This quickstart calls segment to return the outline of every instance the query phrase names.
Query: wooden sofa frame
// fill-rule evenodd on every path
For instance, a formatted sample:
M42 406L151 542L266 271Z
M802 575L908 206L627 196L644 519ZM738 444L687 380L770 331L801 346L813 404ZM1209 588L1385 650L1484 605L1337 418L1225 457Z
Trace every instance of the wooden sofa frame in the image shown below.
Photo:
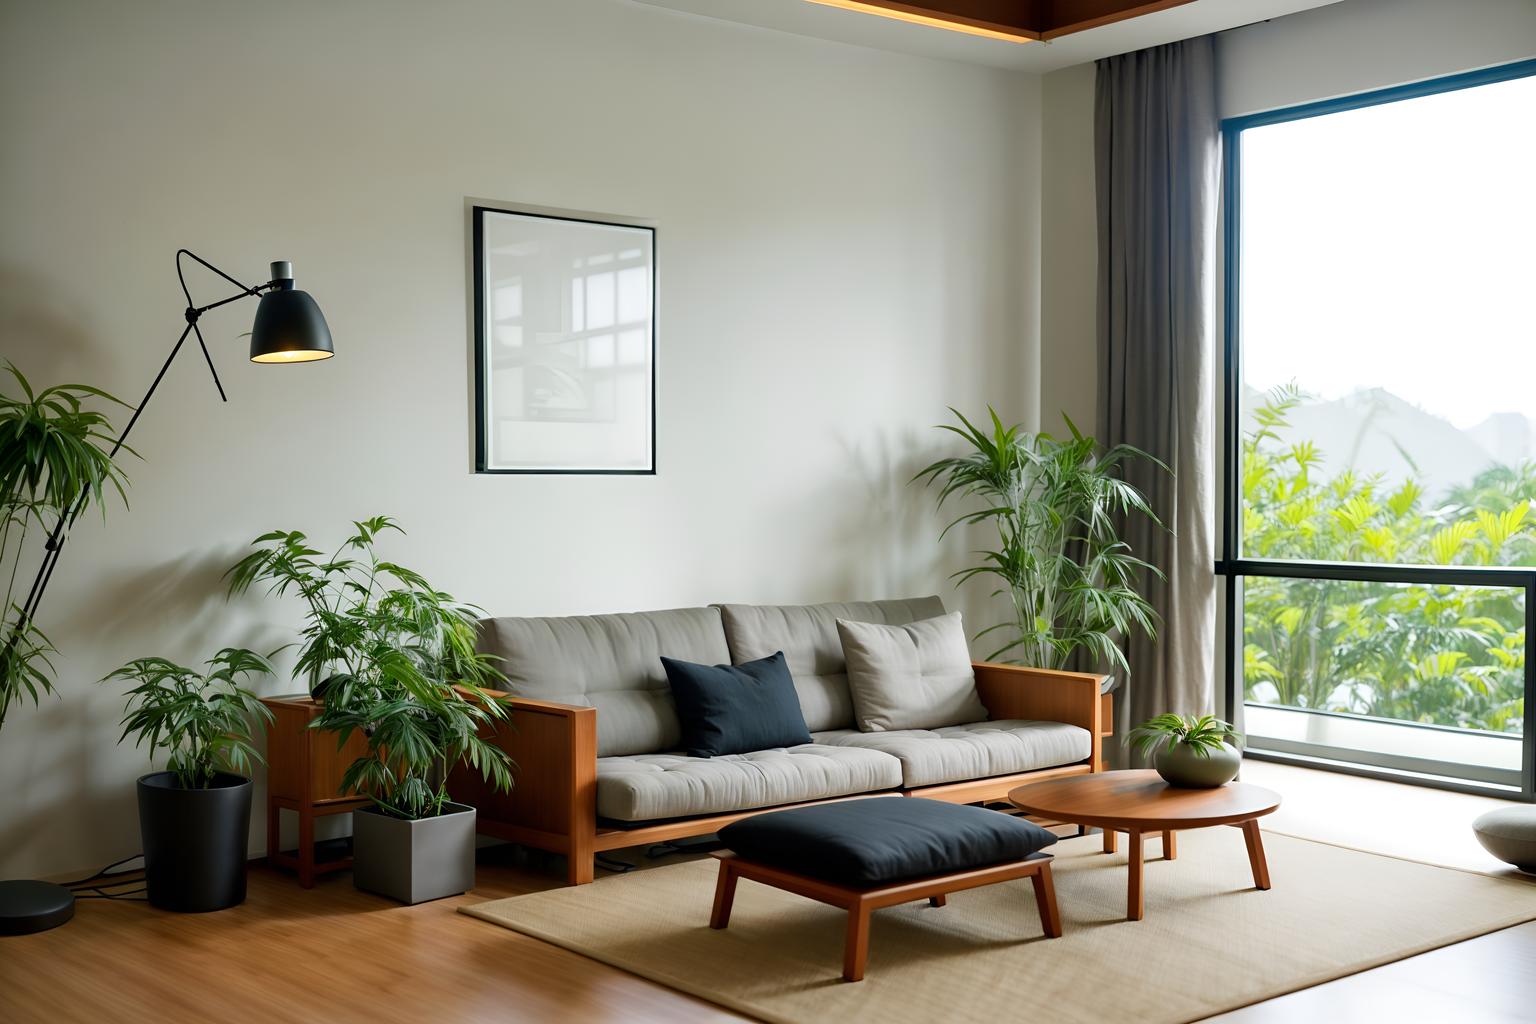
M510 793L496 792L476 771L458 767L449 781L455 799L477 807L477 830L483 834L566 856L568 884L590 884L594 875L594 857L597 852L712 834L733 821L798 804L780 805L629 828L600 827L596 814L597 767L596 708L508 696L512 718L496 727L495 739L517 765L517 782ZM1111 731L1110 695L1101 693L1103 676L989 663L974 663L977 691L992 720L1016 719L1060 722L1080 726L1092 736L1090 756L1082 762L1028 772L905 790L889 790L834 799L841 800L901 794L966 804L1004 799L1011 789L1030 782L1103 770L1102 741Z

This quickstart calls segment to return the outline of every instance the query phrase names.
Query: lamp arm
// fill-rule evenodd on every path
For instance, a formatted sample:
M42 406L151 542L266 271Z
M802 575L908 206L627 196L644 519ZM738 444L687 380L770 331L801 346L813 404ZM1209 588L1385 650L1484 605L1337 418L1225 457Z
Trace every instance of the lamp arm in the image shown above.
M187 323L148 389L109 452L109 459L115 457L123 448L127 438L190 334L196 335L222 402L227 399L198 324L199 316L210 310L249 297L259 296L262 292L277 287L276 282L270 281L254 287L246 285L187 249L178 249L176 256L177 272L187 303L184 315ZM45 554L4 649L4 656L8 658L33 620L61 553L68 531L84 509L89 493L83 490L72 509L60 516L45 542ZM201 307L195 307L182 268L182 256L188 257L243 290L236 294Z
M205 340L197 323L202 313L249 296L259 296L261 292L275 287L275 281L253 287L245 284L187 249L183 248L177 250L176 259L177 273L186 301L185 317L191 330L196 336L213 380L222 401L227 402L227 398L218 375ZM182 263L182 256L188 257L242 290L235 295L200 307L194 307L193 300L185 279ZM180 345L186 339L184 332L166 365L173 360ZM150 395L159 381L158 376L150 389ZM161 376L166 371L162 367Z

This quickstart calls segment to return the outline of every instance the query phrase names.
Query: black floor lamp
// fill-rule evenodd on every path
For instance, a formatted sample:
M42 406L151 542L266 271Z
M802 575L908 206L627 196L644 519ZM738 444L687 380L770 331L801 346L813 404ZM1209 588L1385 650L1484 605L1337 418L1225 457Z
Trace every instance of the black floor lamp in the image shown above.
M329 330L320 309L309 294L294 288L291 263L284 261L272 262L270 281L250 287L184 248L176 253L177 273L187 302L184 315L187 324L109 453L116 456L190 334L196 337L222 401L228 401L198 323L204 313L248 297L260 297L250 336L250 361L258 363L296 363L327 359L335 355ZM47 930L67 922L74 915L75 897L72 886L29 880L0 881L0 934L15 935ZM81 512L88 496L84 493L69 514L61 517L47 539L43 559L17 620L23 627L34 618L60 556L70 528ZM188 257L241 290L237 294L202 306L195 306L183 272L182 257ZM91 881L101 885L100 874L73 884L83 890Z

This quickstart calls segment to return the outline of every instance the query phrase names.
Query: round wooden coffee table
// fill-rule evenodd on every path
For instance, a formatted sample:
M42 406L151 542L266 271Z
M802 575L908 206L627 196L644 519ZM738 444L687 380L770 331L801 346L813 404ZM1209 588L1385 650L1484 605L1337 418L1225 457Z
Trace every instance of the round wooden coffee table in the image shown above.
M1087 774L1045 781L1016 788L1008 794L1009 801L1026 813L1059 822L1103 828L1105 853L1115 853L1117 831L1129 834L1128 920L1141 920L1144 915L1143 882L1143 846L1146 836L1161 833L1164 859L1176 858L1175 832L1181 830L1227 825L1243 829L1256 889L1269 890L1270 881L1257 819L1278 809L1281 795L1262 787L1237 781L1212 789L1175 788L1166 784L1154 770L1132 770Z

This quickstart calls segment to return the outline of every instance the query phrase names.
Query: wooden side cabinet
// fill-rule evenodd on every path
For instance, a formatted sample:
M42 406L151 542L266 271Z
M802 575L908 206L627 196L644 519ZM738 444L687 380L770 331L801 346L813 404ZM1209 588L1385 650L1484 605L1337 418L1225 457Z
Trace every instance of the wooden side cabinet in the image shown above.
M368 798L341 794L341 780L348 765L368 752L366 738L355 733L339 751L335 734L309 728L320 712L320 706L307 695L261 698L274 715L267 732L268 785L267 798L267 855L269 863L296 871L301 887L311 888L318 873L352 868L351 857L317 863L315 852L315 822L318 817L349 812L368 803ZM280 850L281 810L293 811L298 817L298 845L294 855Z

